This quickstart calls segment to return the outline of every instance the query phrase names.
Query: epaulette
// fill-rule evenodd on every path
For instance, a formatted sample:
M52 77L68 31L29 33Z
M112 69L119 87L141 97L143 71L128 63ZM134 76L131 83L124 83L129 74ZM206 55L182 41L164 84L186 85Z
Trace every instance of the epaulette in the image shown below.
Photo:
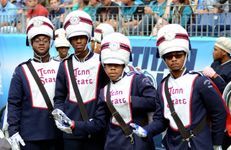
M61 62L63 62L69 59L71 59L74 54L72 54L62 60Z
M18 66L20 66L26 64L31 61L32 61L31 57L30 59L26 61L19 64Z
M170 76L170 72L168 75L161 80L161 83L163 83L166 79L167 78Z
M59 60L54 57L50 58L55 61L60 62Z
M205 76L204 75L201 71L195 71L191 70L190 72L189 70L189 74L197 74L201 76Z
M128 76L136 74L142 74L140 72L136 71L128 71L130 72L126 72Z

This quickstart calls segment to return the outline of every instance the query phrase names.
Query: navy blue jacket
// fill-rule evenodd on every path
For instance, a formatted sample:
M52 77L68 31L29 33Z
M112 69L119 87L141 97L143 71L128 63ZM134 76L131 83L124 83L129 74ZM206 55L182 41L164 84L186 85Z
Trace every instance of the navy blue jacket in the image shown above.
M8 100L8 112L7 121L9 125L9 136L11 136L17 132L22 136L23 140L28 141L45 140L56 139L62 135L60 131L56 127L54 120L47 108L38 106L40 105L35 102L41 101L45 103L45 101L43 98L39 99L35 97L40 93L40 90L34 86L30 86L33 79L29 77L30 73L26 73L25 62L17 66L12 77L9 91ZM59 62L53 60L46 63L37 63L38 66L42 66L39 68L45 68L46 65L49 68L57 68L52 72L42 72L46 74L40 75L43 73L38 71L39 69L38 67L36 70L42 82L43 83L53 87L50 92L54 93L55 79L59 64ZM52 75L52 78L48 78L49 75ZM48 93L49 95L49 90ZM34 94L34 99L33 97ZM51 99L52 100L53 96ZM47 105L42 105L45 106Z
M69 77L68 70L66 66L67 60L72 58L75 62L76 61L83 66L86 65L91 65L96 68L94 69L98 69L98 73L94 77L86 75L86 77L82 80L80 80L84 82L87 81L86 83L93 82L97 82L96 87L93 88L97 92L89 90L85 90L86 93L96 92L95 98L90 100L86 102L84 102L84 107L86 108L89 118L93 118L95 114L97 102L97 96L98 98L100 88L104 87L109 80L102 66L100 64L99 68L97 68L97 64L92 64L88 62L93 60L94 59L99 65L99 58L98 54L90 52L90 53L87 57L84 62L79 62L72 53L66 60L62 61L59 68L57 76L56 85L55 95L54 100L54 107L63 110L64 112L70 119L78 121L83 121L78 104L77 102L74 102L70 100L70 94L74 95L72 91L72 93L69 92L71 91L70 86L72 84ZM83 134L81 133L73 135L74 134L68 134L64 133L64 138L71 139L84 139L88 138L88 134ZM74 69L78 68L81 66L76 66L73 62ZM79 82L78 86L81 93L81 89L80 82ZM75 75L77 81L80 77L78 75ZM85 95L81 94L82 95L81 96L83 100ZM103 136L103 134L97 133L98 134ZM95 136L91 134L91 136L95 137Z
M133 144L130 143L130 138L126 137L123 132L121 127L112 123L112 117L111 113L108 108L105 99L105 88L101 89L96 112L92 119L92 121L84 122L79 121L75 121L76 126L74 130L74 134L80 134L80 132L83 134L89 134L95 132L99 130L106 130L106 137L105 150L118 150L116 149L125 150L131 149L138 150L144 149L147 150L152 150L154 147L152 136L145 138L141 138L133 134L134 139L135 143ZM135 74L132 82L130 95L131 97L131 108L132 118L131 122L135 123L141 126L144 126L148 124L148 120L147 115L148 112L155 112L157 93L155 89L148 78L142 74ZM117 82L123 82L123 78ZM111 84L118 84L116 82ZM135 72L131 73L132 74ZM126 86L128 85L123 85Z
M213 62L211 66L220 77L219 77L215 79L213 79L214 82L218 87L221 93L223 93L223 91L225 87L231 80L231 61L228 62L221 65L220 62L216 61L214 62Z
M223 141L223 137L226 123L226 113L223 101L220 95L211 82L207 77L199 75L200 76L196 77L192 87L190 108L188 110L191 115L191 123L186 128L188 131L194 129L206 115L210 121L208 122L200 133L194 137L190 139L191 150L212 150L214 145L221 145ZM163 141L163 143L167 149L174 150L185 150L189 149L189 143L183 142L179 131L173 130L170 125L170 120L165 118L164 113L164 109L163 93L163 89L165 79L163 79L160 86L158 88L159 99L157 99L156 110L153 117L153 122L149 125L145 127L149 134L158 134L167 129L166 135ZM188 74L187 71L184 75ZM193 75L195 73L189 73ZM177 87L181 87L180 85Z

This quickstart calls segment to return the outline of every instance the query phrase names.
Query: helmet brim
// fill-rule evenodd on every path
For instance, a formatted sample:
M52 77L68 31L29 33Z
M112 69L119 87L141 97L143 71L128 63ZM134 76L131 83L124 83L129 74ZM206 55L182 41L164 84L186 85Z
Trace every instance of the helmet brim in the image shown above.
M161 52L163 53L159 55L161 55L161 57L162 57L167 54L173 52L178 52L183 51L187 53L188 55L189 50L185 49L187 48L181 47L172 47L168 48Z
M72 33L67 37L68 39L72 37L78 36L82 36L83 35L88 37L89 39L88 35L89 36L86 32L74 32Z
M122 60L111 58L106 59L103 63L104 64L122 64L120 65L125 64Z

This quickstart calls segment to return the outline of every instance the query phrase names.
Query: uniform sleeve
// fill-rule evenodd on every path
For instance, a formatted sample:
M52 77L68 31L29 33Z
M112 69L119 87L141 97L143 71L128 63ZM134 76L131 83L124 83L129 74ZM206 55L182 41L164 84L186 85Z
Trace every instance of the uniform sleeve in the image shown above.
M133 110L137 111L142 110L140 111L152 112L154 111L156 106L155 105L155 99L157 98L157 94L156 90L153 86L149 78L142 74L139 74L134 77L131 94L132 108Z
M82 135L83 136L89 135L90 134L94 134L101 131L105 130L107 123L109 120L110 114L106 104L104 100L103 99L103 91L102 89L98 100L97 107L95 114L92 119L91 117L89 120L90 121L75 121L75 128L73 129L73 133L78 136Z
M54 108L57 108L63 110L64 103L67 97L68 92L67 87L67 83L66 74L64 66L64 62L62 62L59 67L56 79L55 93L54 100Z
M156 108L155 111L153 115L153 121L148 125L143 128L148 132L149 137L150 135L153 136L159 134L166 130L168 126L169 122L168 120L164 118L163 111L164 111L163 106L161 103L161 98L158 93L157 97L159 97L155 100L156 104Z
M15 69L15 71L11 80L8 97L8 110L7 121L9 125L8 129L9 131L9 136L11 136L17 132L19 132L19 126L21 115L22 107L23 93L24 93L23 88L22 80L21 75L23 73L20 66Z
M220 92L223 93L224 90L227 83L225 82L223 78L219 75L214 79L211 80L216 84L216 85Z
M200 91L200 95L203 97L203 101L205 105L207 111L211 120L211 127L213 143L215 145L220 145L222 144L224 132L226 124L226 111L225 109L223 100L218 90L214 87L214 83L206 77L202 76L203 77L199 77L199 78L195 84L196 90Z

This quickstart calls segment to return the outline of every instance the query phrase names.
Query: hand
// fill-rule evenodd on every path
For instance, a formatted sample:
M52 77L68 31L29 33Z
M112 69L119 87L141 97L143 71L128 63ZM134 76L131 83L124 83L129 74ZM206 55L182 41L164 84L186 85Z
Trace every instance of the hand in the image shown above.
M9 138L8 141L10 143L12 150L20 150L20 144L23 146L25 146L25 142L24 141L18 132L16 133Z
M214 150L222 150L222 146L220 145L215 145L213 146Z
M212 78L216 73L213 68L212 68L208 66L204 68L203 71L202 71L205 76Z
M134 132L137 136L142 137L147 137L147 131L140 126L134 123L130 123L130 125L133 129L133 134Z
M73 121L67 117L65 113L62 110L58 109L54 109L52 112L52 114L55 120L56 126L61 130L67 133L72 133L72 128L74 128L74 121Z
M72 130L71 125L67 124L69 125L58 122L60 121L55 120L55 125L56 123L57 128L64 132L68 134L72 134Z

